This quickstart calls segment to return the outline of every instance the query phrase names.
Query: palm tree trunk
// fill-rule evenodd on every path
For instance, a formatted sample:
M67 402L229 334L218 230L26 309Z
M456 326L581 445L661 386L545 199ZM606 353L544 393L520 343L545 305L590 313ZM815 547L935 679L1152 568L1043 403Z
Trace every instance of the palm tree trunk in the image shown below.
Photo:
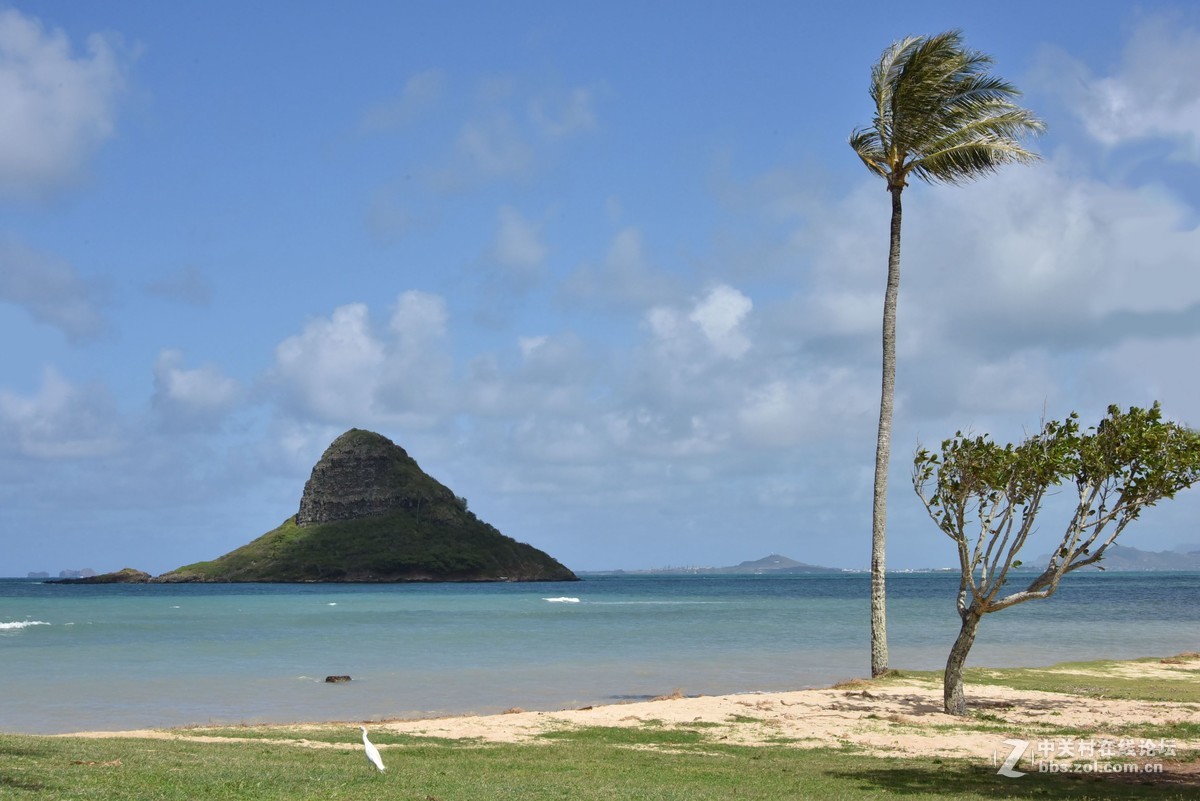
M882 382L874 481L871 566L871 676L878 677L888 672L888 651L886 631L886 520L887 490L896 366L895 344L897 307L899 284L902 207L901 200L902 185L889 187L892 203L887 282L883 312L882 341Z
M949 655L944 675L944 709L947 714L962 716L966 714L966 706L963 688L963 671L967 655L974 642L981 616L969 610L963 614L961 629Z

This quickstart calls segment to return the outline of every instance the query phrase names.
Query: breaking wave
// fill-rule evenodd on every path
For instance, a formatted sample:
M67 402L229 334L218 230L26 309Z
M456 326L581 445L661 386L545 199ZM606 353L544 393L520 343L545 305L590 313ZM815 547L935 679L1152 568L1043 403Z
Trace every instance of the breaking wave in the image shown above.
M0 631L19 630L32 626L47 625L51 625L50 623L42 621L15 621L13 622L0 622Z

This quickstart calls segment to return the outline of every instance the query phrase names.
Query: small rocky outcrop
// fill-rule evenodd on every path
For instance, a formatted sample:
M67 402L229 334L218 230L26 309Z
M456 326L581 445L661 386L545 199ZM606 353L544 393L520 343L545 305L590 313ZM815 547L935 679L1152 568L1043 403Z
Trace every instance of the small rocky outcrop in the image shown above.
M47 583L78 584L115 584L119 583L130 584L150 583L153 577L148 573L131 568L125 568L118 571L87 577L57 579Z

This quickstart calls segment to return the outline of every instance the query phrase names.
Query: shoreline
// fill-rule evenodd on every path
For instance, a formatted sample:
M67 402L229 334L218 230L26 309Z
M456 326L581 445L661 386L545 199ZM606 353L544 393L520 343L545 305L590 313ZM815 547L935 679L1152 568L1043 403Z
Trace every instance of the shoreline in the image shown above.
M817 579L617 580L558 586L442 585L383 590L345 585L314 587L264 585L249 593L206 585L129 588L27 588L0 599L1 621L48 623L0 633L11 692L0 705L0 726L15 733L40 734L245 723L272 724L495 713L514 706L547 711L655 697L679 688L690 695L821 688L866 673L861 638L865 599L853 580L836 577ZM972 664L1020 667L1063 661L1173 653L1200 645L1200 608L1193 603L1200 585L1195 578L1080 580L1041 608L1029 603L988 625L972 652ZM889 625L894 665L923 670L940 669L955 635L950 577L911 576L893 588ZM353 674L353 682L334 686L320 683L325 675ZM580 604L546 602L545 597L580 597ZM1129 596L1116 605L1117 590Z
M228 742L239 739L236 731L276 733L271 741L307 747L358 747L358 725L365 725L373 732L489 743L535 743L546 733L577 728L659 726L694 727L714 742L746 746L785 745L801 748L857 748L870 755L991 760L999 753L1009 753L1003 742L1018 733L1030 739L1045 731L1077 731L1098 738L1135 737L1137 733L1182 723L1185 731L1200 727L1200 705L1193 702L1128 700L968 682L966 689L971 716L957 717L942 713L941 680L927 675L901 675L877 681L854 680L819 689L692 696L678 692L652 700L624 702L553 711L510 710L496 714L291 724L247 724L119 731L88 731L44 736L60 737L169 739ZM1067 664L1032 671L1087 680L1088 675L1118 675L1140 681L1165 680L1199 682L1200 654L1187 654L1163 659L1105 663L1104 673L1089 673L1085 665ZM1173 759L1194 760L1200 748L1200 738L1172 738ZM315 742L310 737L346 729L346 743Z

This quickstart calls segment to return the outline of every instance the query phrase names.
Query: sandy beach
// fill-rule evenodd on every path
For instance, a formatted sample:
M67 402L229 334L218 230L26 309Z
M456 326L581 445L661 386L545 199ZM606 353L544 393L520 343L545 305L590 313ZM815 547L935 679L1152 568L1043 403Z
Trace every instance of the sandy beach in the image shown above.
M511 710L503 714L410 720L364 720L372 731L485 742L543 742L537 735L577 727L694 726L713 742L746 745L784 744L800 748L854 746L871 755L964 758L974 760L1003 760L1011 749L1003 741L1014 738L1065 740L1069 738L1039 736L1039 730L1079 729L1088 740L1116 742L1135 729L1168 724L1200 724L1200 708L1196 704L1112 699L967 684L967 697L973 716L958 718L942 713L941 685L926 678L894 678L884 682L851 681L828 688L782 692L690 697L683 691L652 700L556 711ZM1130 678L1192 680L1200 668L1200 655L1190 654L1159 661L1120 663L1113 669ZM227 728L219 738L196 728L78 733L69 736L159 738L229 742ZM358 721L280 726L295 737L283 741L297 746L360 748L350 734L344 744L312 742L305 733L345 728L356 733ZM1200 739L1172 739L1154 744L1175 771L1196 760ZM1087 682L1087 669L1060 669L1079 675L1081 685Z

